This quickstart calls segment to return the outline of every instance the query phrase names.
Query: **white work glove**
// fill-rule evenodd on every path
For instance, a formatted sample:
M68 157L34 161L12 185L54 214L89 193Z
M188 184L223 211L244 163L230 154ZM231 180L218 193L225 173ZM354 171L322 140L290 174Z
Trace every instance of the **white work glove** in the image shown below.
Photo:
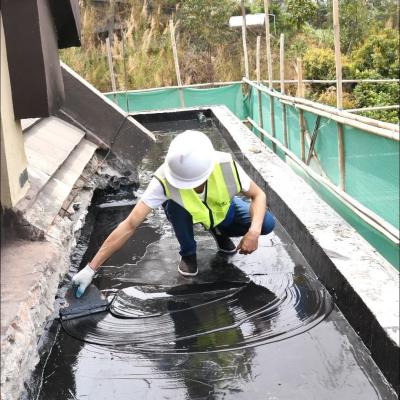
M72 279L72 285L77 288L75 294L76 298L80 298L90 284L95 274L95 271L88 265L75 275Z

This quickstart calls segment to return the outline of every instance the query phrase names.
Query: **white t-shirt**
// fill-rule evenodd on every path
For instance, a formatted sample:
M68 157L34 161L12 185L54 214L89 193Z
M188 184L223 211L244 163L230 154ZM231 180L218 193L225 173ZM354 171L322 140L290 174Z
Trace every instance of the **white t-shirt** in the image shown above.
M161 184L157 179L153 177L150 182L148 186L142 196L141 199L146 205L153 209L157 208L163 204L168 198L165 196L163 188ZM237 169L242 188L242 191L246 192L250 189L251 179L245 172L240 165L239 166L235 161ZM217 152L217 162L225 162L230 160L230 154L222 152ZM202 194L198 194L200 198L204 198L204 191Z

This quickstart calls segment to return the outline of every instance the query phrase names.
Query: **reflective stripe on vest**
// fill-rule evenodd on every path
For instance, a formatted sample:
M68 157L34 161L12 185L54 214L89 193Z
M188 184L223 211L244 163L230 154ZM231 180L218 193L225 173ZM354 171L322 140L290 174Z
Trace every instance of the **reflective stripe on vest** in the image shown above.
M163 164L153 175L159 180L163 187L166 197L174 201L186 209L191 215L193 219L193 224L202 223L207 230L217 225L224 220L230 205L230 201L235 195L241 191L241 186L236 167L232 159L226 162L216 163L214 168L207 181L205 187L204 203L194 189L178 189L169 184L165 177Z

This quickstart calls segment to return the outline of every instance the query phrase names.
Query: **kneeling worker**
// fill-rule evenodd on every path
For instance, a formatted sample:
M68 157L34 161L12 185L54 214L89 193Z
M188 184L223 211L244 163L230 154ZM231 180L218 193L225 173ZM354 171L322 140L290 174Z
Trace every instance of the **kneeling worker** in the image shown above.
M237 251L242 254L250 254L257 249L259 236L268 234L273 230L275 222L271 213L266 210L266 195L248 176L238 164L234 161L229 153L215 151L211 142L207 136L197 131L185 131L174 138L171 143L164 163L156 171L141 199L129 215L107 238L91 262L72 278L72 284L77 287L76 296L80 297L91 282L96 270L133 235L138 226L142 223L151 210L162 205L166 215L173 227L180 246L181 259L178 266L179 273L185 276L195 276L198 272L196 253L196 242L194 238L193 225L200 223L212 234L220 251L231 255ZM229 238L243 236L237 247ZM236 196L239 192L251 200L250 204Z

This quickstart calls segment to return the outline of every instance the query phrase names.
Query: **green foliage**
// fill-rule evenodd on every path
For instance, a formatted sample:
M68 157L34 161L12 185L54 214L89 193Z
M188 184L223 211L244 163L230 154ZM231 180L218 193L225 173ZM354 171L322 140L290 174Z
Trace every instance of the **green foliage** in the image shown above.
M183 34L185 33L189 43L202 50L206 50L210 48L214 45L222 42L231 36L231 32L226 28L230 17L237 8L237 3L233 0L220 0L216 2L212 0L183 0L180 12L180 23Z
M336 88L335 86L331 86L320 94L315 100L320 103L329 105L335 107L336 107L337 101ZM343 107L344 109L348 109L355 108L356 105L355 100L352 94L345 92L343 92L342 101Z
M317 11L317 7L314 1L310 0L286 0L285 3L288 16L288 20L299 30L302 28L305 23L310 21L312 18L316 16Z
M374 74L380 77L393 78L397 78L399 70L399 49L398 34L396 30L390 29L386 29L379 32L373 32L368 38L363 45L352 53L354 72L357 77L361 75L367 70L369 75Z
M314 46L319 47L329 48L333 48L334 43L333 34L333 29L326 29L314 28L311 24L306 24L303 29L304 34L307 36Z
M313 47L306 50L303 60L304 74L305 79L313 79L328 80L336 78L335 57L334 51L330 48L318 47ZM342 67L342 75L344 79L350 79L352 72L352 65L349 61L348 57L341 55Z
M341 42L341 51L346 54L350 52L354 47L359 45L366 37L368 35L370 18L366 0L341 0L339 7L340 36Z
M394 105L399 104L400 99L399 94L399 88L397 83L375 83L361 82L356 85L353 91L353 95L355 99L356 107L360 108L376 106ZM378 110L374 111L369 111L364 113L366 116L388 122L397 123L399 122L398 110ZM382 77L374 71L364 71L363 73L359 73L358 76L361 79L378 79Z
M397 32L392 29L385 29L379 32L375 32L369 36L363 45L352 53L352 75L358 79L370 79L397 78L399 71L399 57ZM362 82L357 84L353 91L357 108L376 106L393 105L399 104L399 88L397 83L392 84L386 83L379 84ZM398 123L398 110L381 110L366 112L364 115L389 122Z
M274 34L280 32L285 32L289 23L287 20L287 15L284 10L282 6L283 0L271 0L269 3L270 24L271 30ZM249 8L251 13L264 13L264 0L253 0L250 4Z
M239 80L244 74L241 31L229 29L228 22L231 15L241 15L239 0L127 0L123 3L117 3L117 21L124 26L126 76L128 89L165 86L176 84L168 24L170 18L174 19L182 80L184 84L217 81ZM285 78L296 79L296 57L303 57L304 79L335 79L335 61L333 47L332 14L332 0L269 0L271 34L272 53L275 79L279 77L279 34L285 33ZM340 0L340 13L343 78L397 78L399 65L398 40L397 25L397 0ZM60 52L62 60L102 91L111 90L104 39L100 41L95 32L105 24L109 17L109 6L100 6L91 0L81 0L82 32L82 48L65 49ZM397 84L344 84L344 108L368 107L375 105L396 105L399 99ZM114 37L112 50L114 67L118 91L125 89L125 72L121 37L120 33ZM336 104L335 85L313 84L307 87L307 96L313 100L332 105ZM255 78L255 49L256 35L265 32L248 29L248 49L251 77ZM245 0L246 12L252 13L264 12L264 0ZM397 122L397 111L377 111L366 114L372 117ZM261 77L266 79L265 40L261 40L262 61L261 68Z

